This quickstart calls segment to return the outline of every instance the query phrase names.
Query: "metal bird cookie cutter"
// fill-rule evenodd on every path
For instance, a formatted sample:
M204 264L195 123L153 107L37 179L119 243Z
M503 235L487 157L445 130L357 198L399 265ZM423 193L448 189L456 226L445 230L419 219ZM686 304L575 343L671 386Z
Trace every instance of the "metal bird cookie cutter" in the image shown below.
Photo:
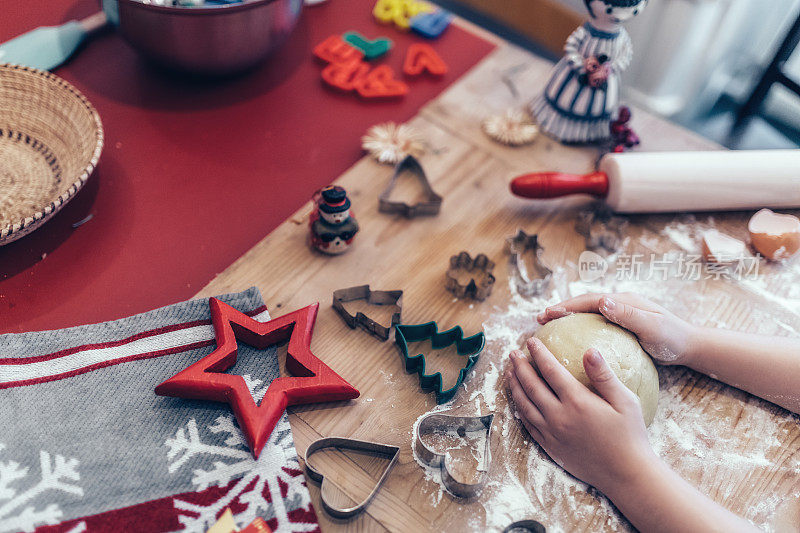
M546 290L552 279L552 270L543 263L541 256L543 249L539 243L537 234L528 234L519 228L516 234L506 240L506 246L509 253L509 265L512 277L516 280L517 291L524 296L532 296L540 294ZM532 256L532 261L526 264L525 257L529 251ZM527 267L529 263L531 268Z
M422 418L418 423L415 429L415 436L414 449L417 456L422 462L434 468L440 468L443 485L453 495L460 498L473 498L480 494L487 481L491 459L490 447L491 429L494 413L476 417L450 415L438 413L431 413ZM457 435L463 438L469 433L481 432L485 434L485 444L478 465L474 482L460 481L453 476L453 460L448 451L440 453L425 443L423 439L437 433L447 433L452 430L456 431Z
M408 155L395 166L394 173L387 187L379 196L379 212L391 214L401 214L408 218L413 218L419 216L431 216L439 213L443 199L433 190L427 177L418 160L413 155ZM423 190L424 200L412 204L389 200L401 174L409 171L419 182Z
M403 290L380 291L370 290L369 284L334 291L332 306L350 328L355 329L358 325L384 342L388 340L392 328L401 322ZM372 305L391 306L395 309L388 326L381 324L359 311L354 315L345 310L344 303L363 300Z
M316 440L306 450L304 460L308 474L315 481L321 483L320 490L320 496L324 509L332 516L342 519L353 517L365 509L382 485L399 457L400 448L396 446L339 437L329 437ZM354 506L345 508L335 507L328 502L325 495L325 476L309 464L309 458L316 452L325 448L332 448L352 450L378 456L384 456L389 458L389 462L368 496L360 503Z

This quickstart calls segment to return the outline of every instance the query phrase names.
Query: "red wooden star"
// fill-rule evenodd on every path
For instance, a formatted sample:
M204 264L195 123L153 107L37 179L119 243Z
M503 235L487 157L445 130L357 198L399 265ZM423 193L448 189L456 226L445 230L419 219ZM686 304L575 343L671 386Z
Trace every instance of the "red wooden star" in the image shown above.
M319 304L308 306L265 323L257 321L215 298L210 298L209 302L217 347L212 353L157 386L155 390L157 395L226 402L230 405L256 459L287 406L292 405L352 399L359 396L359 392L310 352L310 344ZM242 376L223 373L235 364L238 352L237 339L259 349L288 340L286 369L293 376L276 378L272 381L259 405L256 404Z

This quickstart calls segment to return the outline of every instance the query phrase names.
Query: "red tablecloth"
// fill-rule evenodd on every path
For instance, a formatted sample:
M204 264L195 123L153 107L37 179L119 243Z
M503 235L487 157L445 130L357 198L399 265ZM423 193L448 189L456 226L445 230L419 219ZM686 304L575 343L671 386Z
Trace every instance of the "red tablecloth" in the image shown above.
M312 59L311 48L330 34L356 29L369 37L387 35L396 45L385 61L399 71L407 46L421 38L376 24L371 17L372 0L332 0L320 6L306 8L291 39L267 64L246 76L227 81L203 82L181 80L150 67L119 37L111 32L93 39L71 62L55 71L85 93L99 111L106 130L106 144L99 166L85 188L59 215L31 235L0 249L0 333L55 328L118 318L188 298L297 209L317 189L333 180L361 156L359 138L370 125L386 120L405 121L492 49L490 44L453 26L434 45L451 69L443 79L410 79L411 93L399 102L368 102L330 91L320 83L320 65ZM99 3L93 0L4 0L0 42L39 25L52 25L91 14ZM91 213L94 218L76 229L71 226Z

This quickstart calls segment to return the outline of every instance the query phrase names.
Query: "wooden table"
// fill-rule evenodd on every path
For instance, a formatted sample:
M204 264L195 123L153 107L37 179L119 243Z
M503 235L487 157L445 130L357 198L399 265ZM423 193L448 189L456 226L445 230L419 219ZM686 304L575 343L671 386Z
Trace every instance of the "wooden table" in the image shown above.
M409 220L377 212L377 198L393 171L365 157L334 182L347 188L362 228L351 251L341 257L324 257L305 246L309 203L205 287L197 296L206 296L258 286L274 317L317 301L322 302L312 345L313 352L362 392L353 402L294 408L289 416L300 456L311 441L323 436L345 436L401 446L401 459L365 513L350 521L334 521L321 510L318 484L308 482L323 531L467 531L499 530L513 520L534 517L555 530L599 531L630 527L605 499L565 475L541 453L513 418L499 377L509 350L535 331L534 311L547 299L555 300L577 289L575 264L585 242L574 230L575 215L587 202L579 198L541 203L514 198L508 191L508 180L523 172L548 169L579 172L591 170L597 156L596 150L566 147L543 137L531 146L510 149L485 138L478 124L488 114L524 104L538 93L547 79L549 64L520 49L500 41L496 50L442 95L424 107L410 123L428 138L429 151L421 160L435 189L445 197L441 213L435 217ZM660 413L650 431L657 450L683 475L718 502L762 525L769 522L785 497L800 494L799 419L775 407L684 368L662 368ZM421 393L416 374L406 374L394 343L381 343L360 330L349 330L330 307L332 290L367 283L374 289L404 289L403 322L415 324L435 319L442 328L460 324L468 335L486 327L492 334L474 373L454 400L453 408L470 415L495 410L491 481L479 500L466 504L444 494L412 457L412 428L417 418L435 407L432 394ZM660 302L694 321L765 333L794 334L800 329L798 309L777 308L772 294L787 280L785 271L771 267L761 272L755 286L711 279L667 290ZM554 293L541 300L524 303L509 291L504 240L519 227L539 234L547 263L559 269ZM631 216L626 252L667 252L681 249L666 235L710 224L744 238L747 213L699 215L695 220L671 216ZM495 290L487 301L455 300L442 284L449 257L463 250L485 253L497 263ZM641 150L718 149L713 143L642 111L635 111L635 127L643 139ZM351 455L330 454L324 458L329 478L354 498L363 495L381 462L356 461ZM431 362L450 380L463 360L445 355ZM511 337L496 334L498 319L517 326ZM508 315L521 306L531 309L529 318ZM642 282L641 288L658 289L657 282ZM516 96L504 79L512 81ZM763 286L762 296L753 291Z

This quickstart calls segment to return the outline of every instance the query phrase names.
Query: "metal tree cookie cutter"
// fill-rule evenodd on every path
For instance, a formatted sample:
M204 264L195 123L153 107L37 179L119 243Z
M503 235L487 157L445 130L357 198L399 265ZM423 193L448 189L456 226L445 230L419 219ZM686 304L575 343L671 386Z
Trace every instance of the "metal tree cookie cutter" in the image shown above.
M518 229L517 234L506 239L507 249L510 255L509 262L511 274L517 281L517 291L524 296L531 296L540 294L546 290L552 279L552 270L543 263L542 259L543 247L539 244L537 234L527 234L523 229ZM525 261L526 252L530 252L532 256L531 269L529 269Z
M403 358L406 372L418 372L420 385L425 392L433 390L438 404L445 403L453 398L466 378L468 373L476 363L484 347L485 337L483 331L465 338L461 327L457 326L446 331L438 332L436 321L418 325L396 325L395 330L395 341ZM421 353L410 357L408 343L423 341L429 338L433 349L442 349L455 343L458 355L468 355L466 365L459 371L458 377L453 387L443 391L443 381L440 371L430 375L425 373L425 355Z
M576 231L584 237L586 242L586 248L592 250L605 250L612 254L618 251L624 239L624 231L628 224L627 220L617 216L606 206L602 204L596 204L578 214L575 226Z
M467 251L462 252L450 258L450 265L446 273L446 288L458 298L470 297L480 301L484 300L490 295L496 279L492 273L495 265L486 255L481 253L473 259ZM460 283L458 275L459 270L471 273L468 283Z
M379 212L391 214L401 214L408 218L413 218L419 216L431 216L439 213L443 199L433 190L427 177L418 160L413 155L408 155L395 166L394 173L388 185L379 196ZM410 172L420 183L424 191L425 199L420 202L412 204L389 200L399 178L405 172Z
M501 533L546 533L545 527L539 522L535 520L527 519L514 522L505 528Z
M355 329L358 325L384 342L388 340L392 328L401 322L403 290L379 291L370 290L369 284L334 291L332 306L350 328ZM359 312L354 315L345 310L344 303L363 300L372 305L393 306L395 310L391 317L390 324L386 326Z
M315 481L321 483L320 490L320 496L324 509L332 516L343 519L352 517L364 510L380 488L398 459L400 448L396 446L339 437L329 437L316 440L306 449L304 460L308 474ZM369 495L360 503L354 506L343 508L335 507L326 500L325 493L325 478L321 473L310 465L309 458L316 452L325 448L332 448L353 450L379 456L389 457L389 462Z
M446 489L452 494L460 498L471 498L479 495L487 481L491 459L490 441L491 437L491 429L494 413L476 417L447 415L438 413L431 413L420 420L415 429L415 439L414 443L416 455L426 464L434 468L440 468L442 481ZM452 473L452 459L449 452L439 453L423 442L424 438L432 434L447 432L454 429L460 437L465 437L467 433L485 432L485 447L476 472L476 482L470 483L457 480Z

